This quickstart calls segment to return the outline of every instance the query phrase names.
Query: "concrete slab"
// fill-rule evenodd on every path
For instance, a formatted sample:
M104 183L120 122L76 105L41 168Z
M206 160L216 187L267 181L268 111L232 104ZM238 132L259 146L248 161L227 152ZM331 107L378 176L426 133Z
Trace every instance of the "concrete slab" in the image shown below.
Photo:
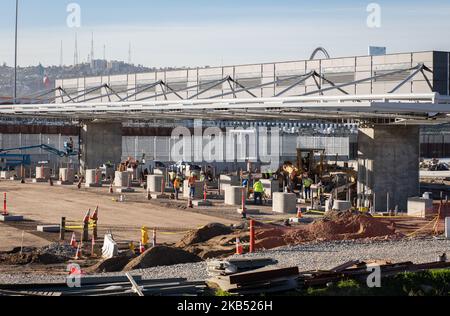
M209 207L213 205L209 200L203 201L205 200L199 200L197 201L193 201L193 205L197 207Z
M36 179L32 179L32 183L46 183L50 180L39 178L34 178Z
M17 215L7 215L9 216L0 215L0 222L16 222L23 221L23 216Z
M170 195L157 193L151 193L152 200L153 199L159 200L158 199L162 200L166 200L170 199Z
M116 192L119 193L134 193L135 191L135 189L131 188L120 188L116 189Z
M88 183L84 185L86 186L84 187L89 188L98 188L102 187L102 184L91 183Z
M249 209L247 208L246 210L246 214L249 215L259 215L261 213L259 209ZM242 214L243 212L242 208L238 208L237 210L238 214Z
M36 227L38 232L57 233L60 232L60 225L40 225Z
M75 182L65 181L57 181L56 184L60 186L65 185L73 185L74 183Z

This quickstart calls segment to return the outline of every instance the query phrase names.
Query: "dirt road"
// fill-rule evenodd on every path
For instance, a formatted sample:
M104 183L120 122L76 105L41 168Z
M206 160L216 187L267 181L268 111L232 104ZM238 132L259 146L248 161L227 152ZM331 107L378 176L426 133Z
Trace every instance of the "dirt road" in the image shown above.
M28 245L34 245L41 246L46 241L34 232L31 236L31 226L35 230L37 224L59 224L61 217L66 217L68 221L81 221L88 209L94 209L98 205L100 210L99 223L101 233L111 229L117 239L125 241L133 240L137 242L140 238L140 230L142 226L163 228L158 232L158 242L176 242L183 236L186 230L193 229L212 222L217 222L231 225L234 221L218 217L165 207L145 201L143 192L126 195L128 201L121 203L115 201L117 195L107 195L108 188L94 189L84 189L79 190L74 186L65 187L59 186L51 187L47 184L22 184L18 182L0 181L0 192L7 192L8 202L8 211L13 214L23 215L26 220L34 221L36 223L27 223L28 231L25 235ZM22 233L21 227L0 224L0 250L7 250L20 245Z

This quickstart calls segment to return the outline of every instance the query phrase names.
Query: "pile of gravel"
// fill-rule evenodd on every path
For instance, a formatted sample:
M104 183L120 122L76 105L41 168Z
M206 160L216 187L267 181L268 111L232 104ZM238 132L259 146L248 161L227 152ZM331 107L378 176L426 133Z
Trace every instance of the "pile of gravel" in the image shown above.
M72 258L74 257L76 253L76 249L72 248L70 245L55 243L52 244L41 248L39 250L40 255L41 254L47 254L56 256L61 257Z

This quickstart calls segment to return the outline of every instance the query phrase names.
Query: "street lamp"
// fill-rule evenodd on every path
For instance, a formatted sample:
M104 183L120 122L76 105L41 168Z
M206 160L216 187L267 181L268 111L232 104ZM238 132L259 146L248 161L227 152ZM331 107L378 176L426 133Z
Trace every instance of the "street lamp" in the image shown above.
M17 98L17 70L18 42L18 35L17 37L18 29L18 14L19 4L19 0L16 0L16 8L15 27L15 50L14 69L14 87L13 100L13 104L16 104Z

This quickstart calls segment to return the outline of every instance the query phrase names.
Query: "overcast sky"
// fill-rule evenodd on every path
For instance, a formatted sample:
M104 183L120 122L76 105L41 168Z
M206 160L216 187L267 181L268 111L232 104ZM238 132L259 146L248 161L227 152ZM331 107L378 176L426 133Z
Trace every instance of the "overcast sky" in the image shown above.
M74 59L74 37L78 33L79 61L87 60L90 49L91 33L95 33L95 58L103 58L103 45L106 45L106 59L127 60L129 43L132 47L132 62L149 66L197 66L278 61L308 58L315 46L324 46L332 56L365 55L369 45L388 46L388 52L400 52L424 50L450 50L450 0L370 1L346 0L317 0L313 1L293 0L124 0L80 0L76 1L54 0L20 0L19 43L19 64L23 66L41 63L45 65L57 65L60 61L60 44L62 39L64 64L72 64ZM0 62L13 63L14 35L14 14L15 0L1 0L0 5ZM370 28L367 24L367 5L376 1L381 7L381 28ZM70 28L67 24L67 4L77 2L81 8L81 28Z

